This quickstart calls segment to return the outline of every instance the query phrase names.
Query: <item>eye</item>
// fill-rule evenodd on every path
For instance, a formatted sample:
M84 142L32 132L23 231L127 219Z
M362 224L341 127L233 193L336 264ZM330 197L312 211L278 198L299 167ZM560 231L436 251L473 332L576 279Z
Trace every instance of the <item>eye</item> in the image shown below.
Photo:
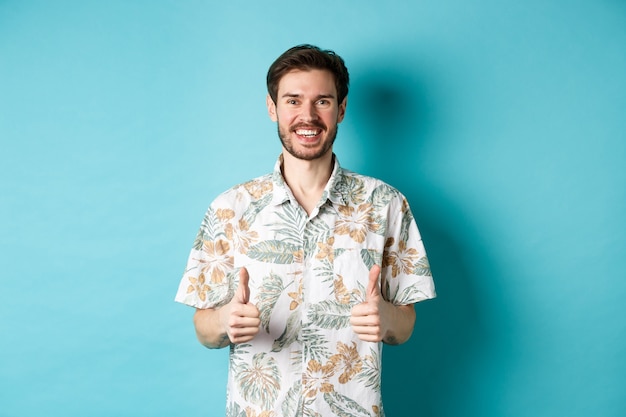
M294 99L288 99L287 102L287 104L293 105L297 104L297 101Z
M330 104L329 100L325 99L321 99L318 101L318 105L325 106L329 105Z

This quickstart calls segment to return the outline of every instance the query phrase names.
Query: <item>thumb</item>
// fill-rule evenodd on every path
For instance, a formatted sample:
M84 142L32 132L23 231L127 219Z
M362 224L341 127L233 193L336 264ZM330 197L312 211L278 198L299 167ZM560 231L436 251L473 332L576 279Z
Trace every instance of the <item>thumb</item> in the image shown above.
M245 267L241 267L239 275L240 277L238 286L236 292L235 297L237 301L243 304L247 304L249 301L250 292L249 287L249 275L247 270Z
M381 272L380 266L374 264L369 272L369 280L367 289L366 294L366 301L369 301L376 297L381 297L381 291L379 282L380 270Z

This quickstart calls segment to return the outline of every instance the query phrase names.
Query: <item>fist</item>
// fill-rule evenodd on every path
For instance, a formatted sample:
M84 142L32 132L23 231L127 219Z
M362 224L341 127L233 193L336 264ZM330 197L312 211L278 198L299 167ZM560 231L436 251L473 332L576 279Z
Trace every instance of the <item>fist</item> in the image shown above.
M235 344L248 342L254 338L259 331L260 327L260 313L257 307L249 302L250 297L249 282L249 276L246 268L242 267L240 271L240 281L234 296L230 302L220 309L220 321L231 343Z
M380 266L374 265L369 272L369 279L364 302L353 307L350 322L353 330L361 340L371 342L381 342L386 336L389 328L388 321L388 312L390 304L382 298L379 279L380 273Z

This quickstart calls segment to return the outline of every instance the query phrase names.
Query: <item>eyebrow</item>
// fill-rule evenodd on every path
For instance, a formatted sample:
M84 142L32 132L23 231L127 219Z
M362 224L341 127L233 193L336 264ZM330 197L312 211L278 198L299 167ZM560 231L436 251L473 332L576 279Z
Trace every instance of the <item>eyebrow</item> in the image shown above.
M281 98L301 98L303 94L291 93L286 93L281 96ZM337 98L332 94L321 94L315 97L316 100L323 99L332 99Z

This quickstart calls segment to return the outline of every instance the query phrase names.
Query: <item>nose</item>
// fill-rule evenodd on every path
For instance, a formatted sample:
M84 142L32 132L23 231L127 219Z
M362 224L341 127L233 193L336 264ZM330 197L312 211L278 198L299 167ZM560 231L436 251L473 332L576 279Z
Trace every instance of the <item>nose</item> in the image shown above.
M318 115L317 110L315 106L315 103L308 103L302 106L302 111L301 116L304 121L311 121L316 120L318 119Z

